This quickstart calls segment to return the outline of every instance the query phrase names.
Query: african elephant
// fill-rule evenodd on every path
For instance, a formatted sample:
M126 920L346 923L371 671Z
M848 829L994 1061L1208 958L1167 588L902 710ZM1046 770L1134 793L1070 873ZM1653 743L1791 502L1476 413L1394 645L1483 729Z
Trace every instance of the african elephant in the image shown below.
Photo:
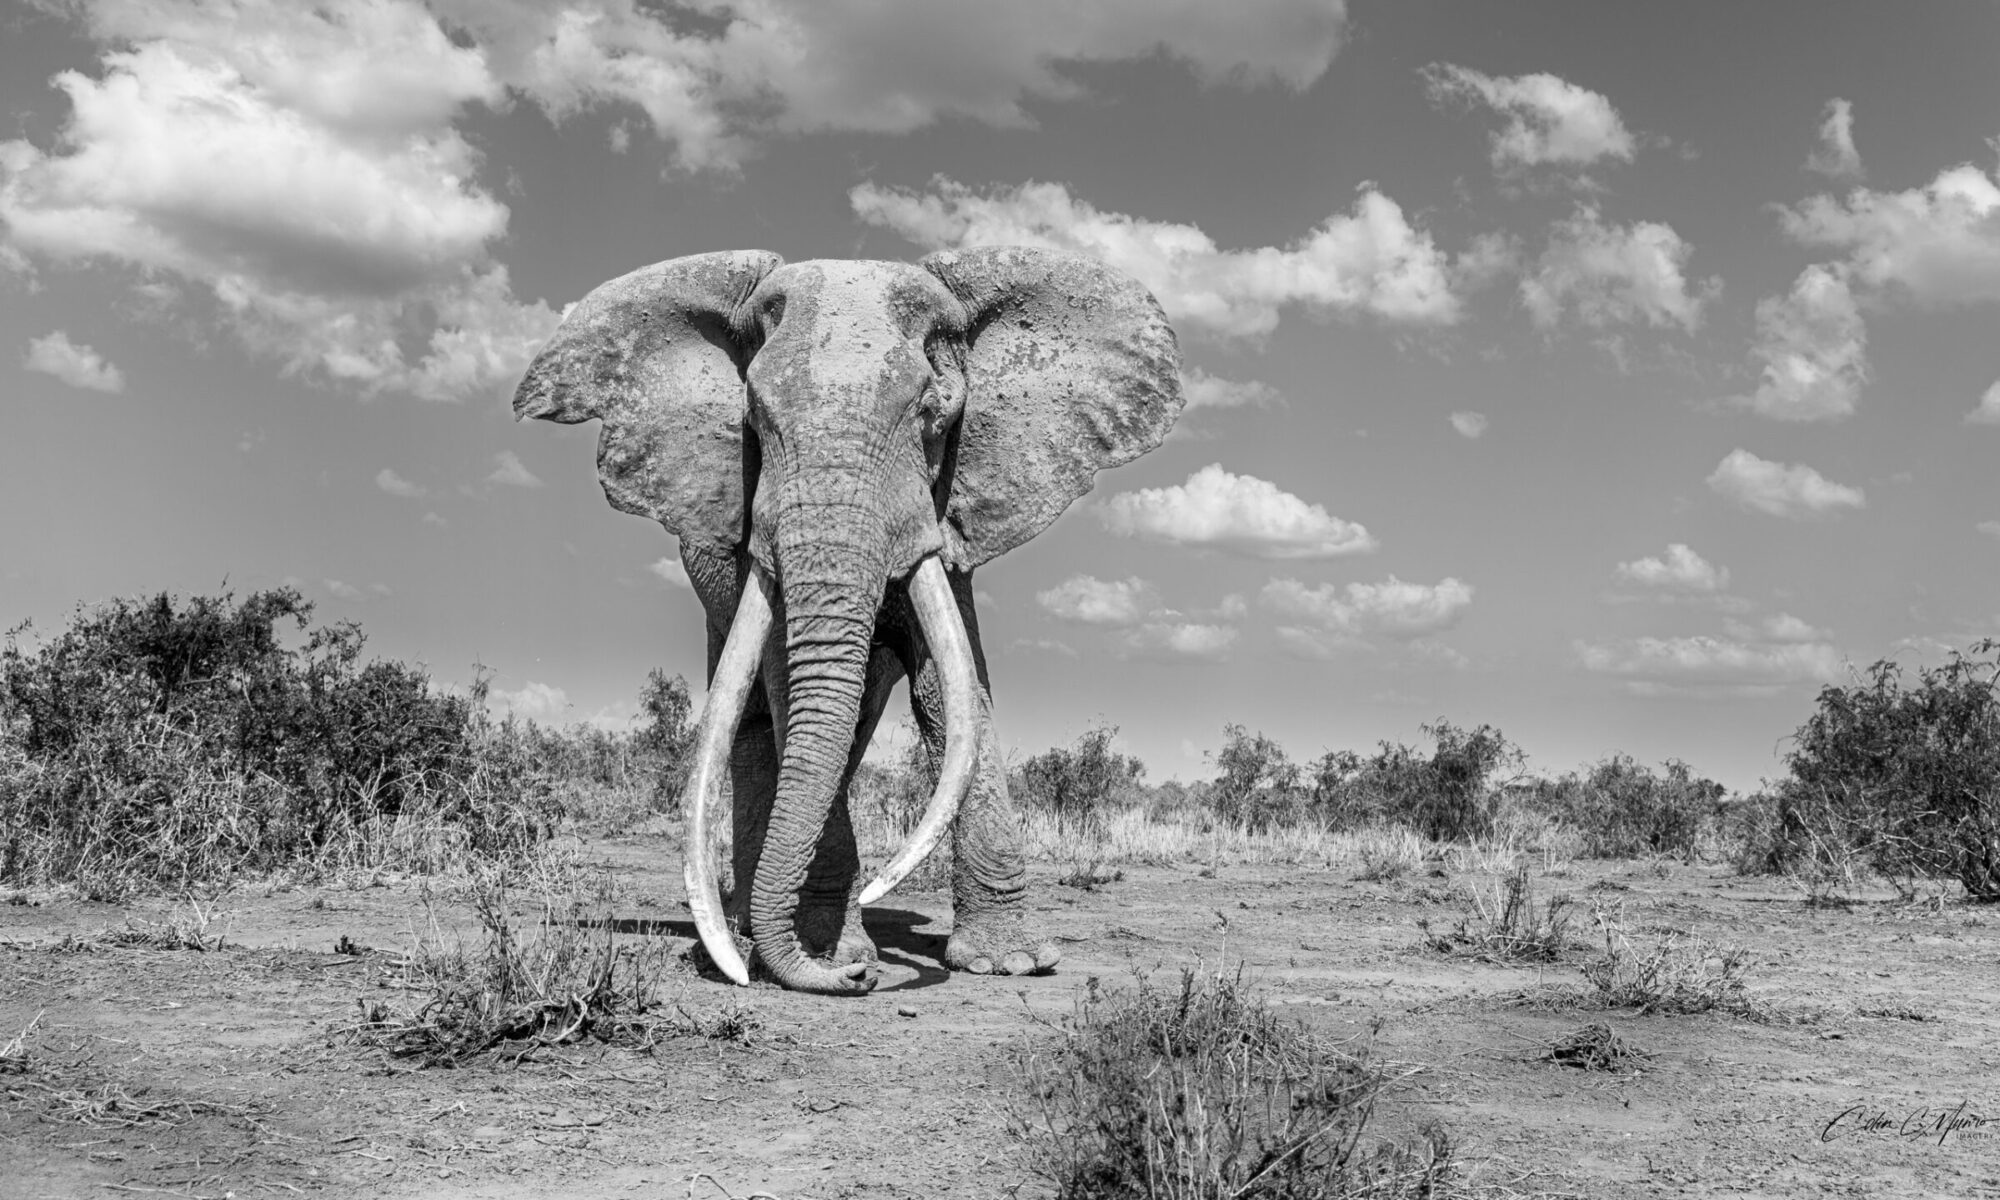
M716 252L657 263L601 285L573 307L526 373L513 402L516 415L572 423L601 418L598 473L612 507L656 520L678 537L682 561L708 615L710 689L688 787L686 878L697 930L712 959L739 985L750 977L731 933L747 935L765 966L784 986L822 993L866 993L878 974L860 909L892 888L952 831L954 920L945 960L955 970L1017 974L1050 970L1059 954L1025 929L1022 836L992 728L987 670L972 604L973 569L1041 531L1091 487L1095 471L1123 463L1160 444L1181 409L1177 339L1153 297L1135 281L1082 256L1036 249L988 248L932 254L918 263L822 260L787 265L770 252ZM896 681L909 677L916 725L939 776L935 792L910 842L864 890L845 793ZM726 769L733 799L733 897L720 898L718 808Z

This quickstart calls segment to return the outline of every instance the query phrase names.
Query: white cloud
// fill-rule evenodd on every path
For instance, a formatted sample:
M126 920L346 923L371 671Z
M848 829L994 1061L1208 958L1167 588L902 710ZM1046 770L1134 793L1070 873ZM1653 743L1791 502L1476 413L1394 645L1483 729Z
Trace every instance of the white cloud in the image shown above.
M692 590L692 583L686 572L685 567L678 556L665 556L649 564L649 571L671 587L686 590Z
M1802 271L1788 296L1761 299L1756 308L1758 337L1751 354L1762 361L1762 381L1754 394L1735 398L1737 404L1773 419L1799 421L1840 419L1852 413L1869 372L1866 354L1866 329L1843 270L1815 264Z
M1800 242L1836 248L1847 254L1846 266L1856 281L1929 307L2000 301L2000 187L1985 171L1968 163L1941 172L1929 185L1896 193L1856 188L1843 200L1821 194L1781 213L1785 231Z
M1620 578L1643 586L1690 593L1715 593L1727 587L1729 576L1727 569L1714 566L1684 543L1671 543L1663 557L1648 557L1618 564L1617 573Z
M423 523L440 529L448 527L448 520L434 511L427 511L421 519Z
M1789 613L1780 612L1763 618L1754 624L1735 620L1725 620L1725 627L1732 637L1748 640L1760 639L1782 643L1826 642L1831 634Z
M1710 277L1691 294L1683 269L1693 250L1668 224L1640 221L1624 227L1604 223L1596 206L1580 203L1571 216L1552 224L1548 244L1519 286L1521 298L1538 328L1551 329L1567 314L1591 329L1621 324L1674 327L1691 332L1700 325L1704 305L1720 290L1720 279Z
M1839 180L1860 180L1865 173L1853 140L1852 107L1849 101L1838 97L1828 101L1818 133L1819 143L1809 156L1805 165L1808 170Z
M561 720L570 709L570 701L563 689L537 681L528 681L519 689L509 690L494 688L488 692L488 705L503 714L543 724L554 724Z
M1163 607L1157 592L1150 583L1135 576L1122 580L1105 581L1080 573L1037 595L1037 601L1044 610L1061 619L1088 624L1123 626L1137 623L1161 611Z
M1260 593L1264 605L1282 614L1312 621L1321 631L1356 642L1378 636L1402 640L1421 638L1454 627L1472 603L1474 588L1450 576L1433 585L1404 582L1392 575L1382 583L1308 586L1295 579L1272 579ZM1294 634L1289 640L1301 645L1306 640Z
M1329 515L1321 505L1310 504L1262 479L1232 474L1215 463L1196 471L1185 484L1117 494L1098 506L1099 517L1110 532L1178 545L1210 547L1253 557L1272 559L1305 559L1328 558L1374 550L1376 542L1363 526Z
M391 495L404 498L421 498L427 494L427 488L403 478L390 468L383 468L375 477L376 485L383 491Z
M1966 415L1965 419L1968 423L1981 424L2000 424L2000 379L1986 388L1975 408Z
M482 43L493 71L560 120L592 107L638 108L684 168L729 168L739 165L758 137L826 130L905 133L953 116L1016 129L1035 125L1023 99L1073 99L1087 94L1058 64L1123 61L1160 55L1187 66L1204 85L1306 88L1321 76L1343 39L1345 0L1242 0L1224 7L1199 0L1019 0L1008 3L881 4L862 0L747 0L661 9L637 0L575 0L555 6L524 0L436 0L438 8Z
M1647 637L1604 643L1575 642L1574 649L1585 670L1624 679L1636 694L1670 694L1686 688L1717 688L1760 693L1796 683L1839 681L1844 661L1835 647L1821 641L1762 644L1703 636L1662 638Z
M71 69L54 77L71 108L55 148L46 151L22 139L0 143L0 224L13 251L60 263L105 262L198 285L182 302L198 302L254 349L287 367L370 392L394 389L437 400L456 398L509 383L556 322L543 304L518 305L488 247L505 232L509 210L476 184L477 152L449 123L467 104L500 102L504 94L476 50L456 45L421 6L397 0L318 6L260 2L208 5L168 0L102 0L86 9L93 36L108 44L96 77Z
M74 388L120 394L125 389L125 379L119 368L106 360L91 347L72 343L64 330L56 330L42 337L31 339L24 357L24 366L28 370L47 374Z
M1471 411L1458 411L1450 414L1449 420L1454 430L1461 435L1469 439L1476 439L1482 436L1489 426L1489 419L1483 414Z
M1129 655L1216 660L1223 658L1239 636L1239 630L1229 626L1188 622L1149 622L1119 632L1115 642Z
M1138 577L1107 581L1079 574L1037 594L1039 606L1058 618L1076 623L1113 627L1111 645L1123 656L1221 660L1240 634L1234 626L1185 619L1183 614L1163 604L1154 586ZM1228 620L1240 618L1246 610L1241 596L1226 596L1212 616ZM1028 643L1039 648L1055 648L1058 644ZM1066 645L1057 652L1075 654Z
M856 216L929 249L990 245L1036 245L1084 253L1129 273L1148 287L1177 324L1225 338L1262 338L1278 326L1282 309L1295 305L1318 315L1369 315L1393 322L1448 325L1461 315L1452 266L1427 233L1412 227L1398 203L1365 184L1351 214L1335 214L1291 246L1224 251L1200 228L1099 211L1057 183L1029 183L979 194L952 180L939 176L926 194L864 183L849 191Z
M323 579L323 585L328 594L339 600L350 602L363 602L389 596L393 591L386 585L379 583L372 584L364 588L335 579Z
M486 477L489 484L534 488L542 486L542 481L529 470L514 451L501 451L495 455L496 469Z
M1713 491L1743 506L1778 517L1797 518L1827 514L1845 508L1864 508L1866 496L1861 489L1835 483L1805 464L1785 464L1762 459L1740 447L1731 451L1705 481Z
M1980 521L1976 526L1977 531L1996 538L2000 538L2000 520Z
M1246 406L1264 407L1280 403L1282 398L1275 388L1258 381L1233 381L1213 376L1198 368L1189 368L1182 373L1182 390L1187 408L1230 408Z
M1042 651L1072 658L1078 657L1077 652L1067 644L1059 640L1051 639L1034 639L1018 638L1009 647Z
M1432 103L1480 101L1508 119L1506 125L1492 135L1490 154L1495 171L1506 174L1537 166L1585 167L1603 160L1631 161L1637 142L1606 96L1545 73L1500 78L1452 64L1433 63L1421 71Z

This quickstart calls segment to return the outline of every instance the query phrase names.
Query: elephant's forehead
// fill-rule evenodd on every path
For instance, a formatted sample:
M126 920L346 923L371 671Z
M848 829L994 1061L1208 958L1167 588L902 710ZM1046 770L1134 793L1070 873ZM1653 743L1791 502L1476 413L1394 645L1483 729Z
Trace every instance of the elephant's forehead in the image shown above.
M809 311L789 307L787 312L816 319L831 318L864 319L887 316L915 334L914 326L952 308L953 297L931 273L911 264L885 261L827 259L788 264L772 272L758 289L759 293L782 292L793 307L804 303Z

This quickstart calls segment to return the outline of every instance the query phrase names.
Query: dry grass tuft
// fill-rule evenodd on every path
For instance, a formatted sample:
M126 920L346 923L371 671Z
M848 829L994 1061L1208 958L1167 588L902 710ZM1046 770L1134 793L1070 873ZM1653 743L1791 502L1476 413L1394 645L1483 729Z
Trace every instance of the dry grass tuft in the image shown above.
M482 940L474 947L441 931L430 889L423 891L429 926L404 964L407 985L428 995L414 1013L358 1000L361 1019L347 1031L357 1041L424 1066L454 1066L494 1048L509 1047L517 1060L544 1048L588 1040L647 1047L662 1033L668 1018L657 997L660 982L671 969L665 945L653 939L619 938L609 912L613 882L608 872L544 896L540 918L531 933L517 930L509 916L506 872L496 868L476 873L464 889L481 925Z
M1637 1048L1605 1023L1596 1022L1582 1026L1548 1044L1542 1056L1544 1060L1589 1071L1613 1072L1635 1068L1653 1055Z
M1270 1200L1310 1197L1440 1197L1452 1194L1458 1173L1451 1139L1437 1126L1425 1127L1413 1145L1367 1136L1378 1095L1392 1081L1371 1065L1272 1013L1240 975L1183 968L1178 988L1157 988L1141 979L1132 990L1103 991L1092 977L1070 1018L1049 1025L1057 1042L1017 1049L1014 1064L1027 1094L1009 1109L1010 1127L1026 1148L1029 1168L1053 1185L1060 1200L1126 1197L1171 1200L1218 1197Z
M1504 880L1495 883L1489 895L1475 886L1469 890L1474 912L1446 932L1434 931L1428 918L1417 920L1426 947L1438 953L1455 953L1465 950L1478 960L1499 963L1545 963L1557 961L1572 944L1569 932L1574 902L1566 895L1558 895L1539 906L1535 903L1527 863L1522 860Z

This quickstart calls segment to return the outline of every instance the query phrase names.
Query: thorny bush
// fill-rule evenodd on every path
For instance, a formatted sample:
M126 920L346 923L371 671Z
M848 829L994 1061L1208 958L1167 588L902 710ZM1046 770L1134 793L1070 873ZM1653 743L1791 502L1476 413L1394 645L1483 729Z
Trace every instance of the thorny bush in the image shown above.
M1875 871L1892 880L1956 878L1973 901L2000 902L2000 678L2000 642L1985 639L1937 667L1923 669L1912 687L1894 662L1880 661L1850 686L1823 688L1814 714L1798 731L1788 760L1789 774L1763 801L1764 822L1753 857L1756 865L1778 872L1797 871L1806 860L1826 856L1829 848L1850 851Z
M461 695L436 688L423 669L391 660L362 661L365 636L352 622L309 628L312 605L285 586L235 601L233 596L120 600L77 611L67 629L38 646L25 645L26 626L11 630L0 653L0 880L17 885L77 883L88 893L112 899L141 888L177 889L296 866L444 870L474 858L504 860L524 854L547 838L562 815L555 789L567 767L553 752L562 735L488 717L483 679Z
M1306 1198L1441 1196L1455 1173L1449 1139L1436 1126L1425 1129L1419 1146L1366 1136L1378 1095L1388 1082L1379 1070L1272 1013L1240 976L1183 968L1178 987L1158 988L1142 980L1131 990L1106 991L1091 978L1073 1016L1054 1026L1057 1042L1018 1049L1014 1061L1027 1095L1010 1109L1010 1126L1027 1150L1030 1168L1053 1184L1060 1200L1302 1200Z

